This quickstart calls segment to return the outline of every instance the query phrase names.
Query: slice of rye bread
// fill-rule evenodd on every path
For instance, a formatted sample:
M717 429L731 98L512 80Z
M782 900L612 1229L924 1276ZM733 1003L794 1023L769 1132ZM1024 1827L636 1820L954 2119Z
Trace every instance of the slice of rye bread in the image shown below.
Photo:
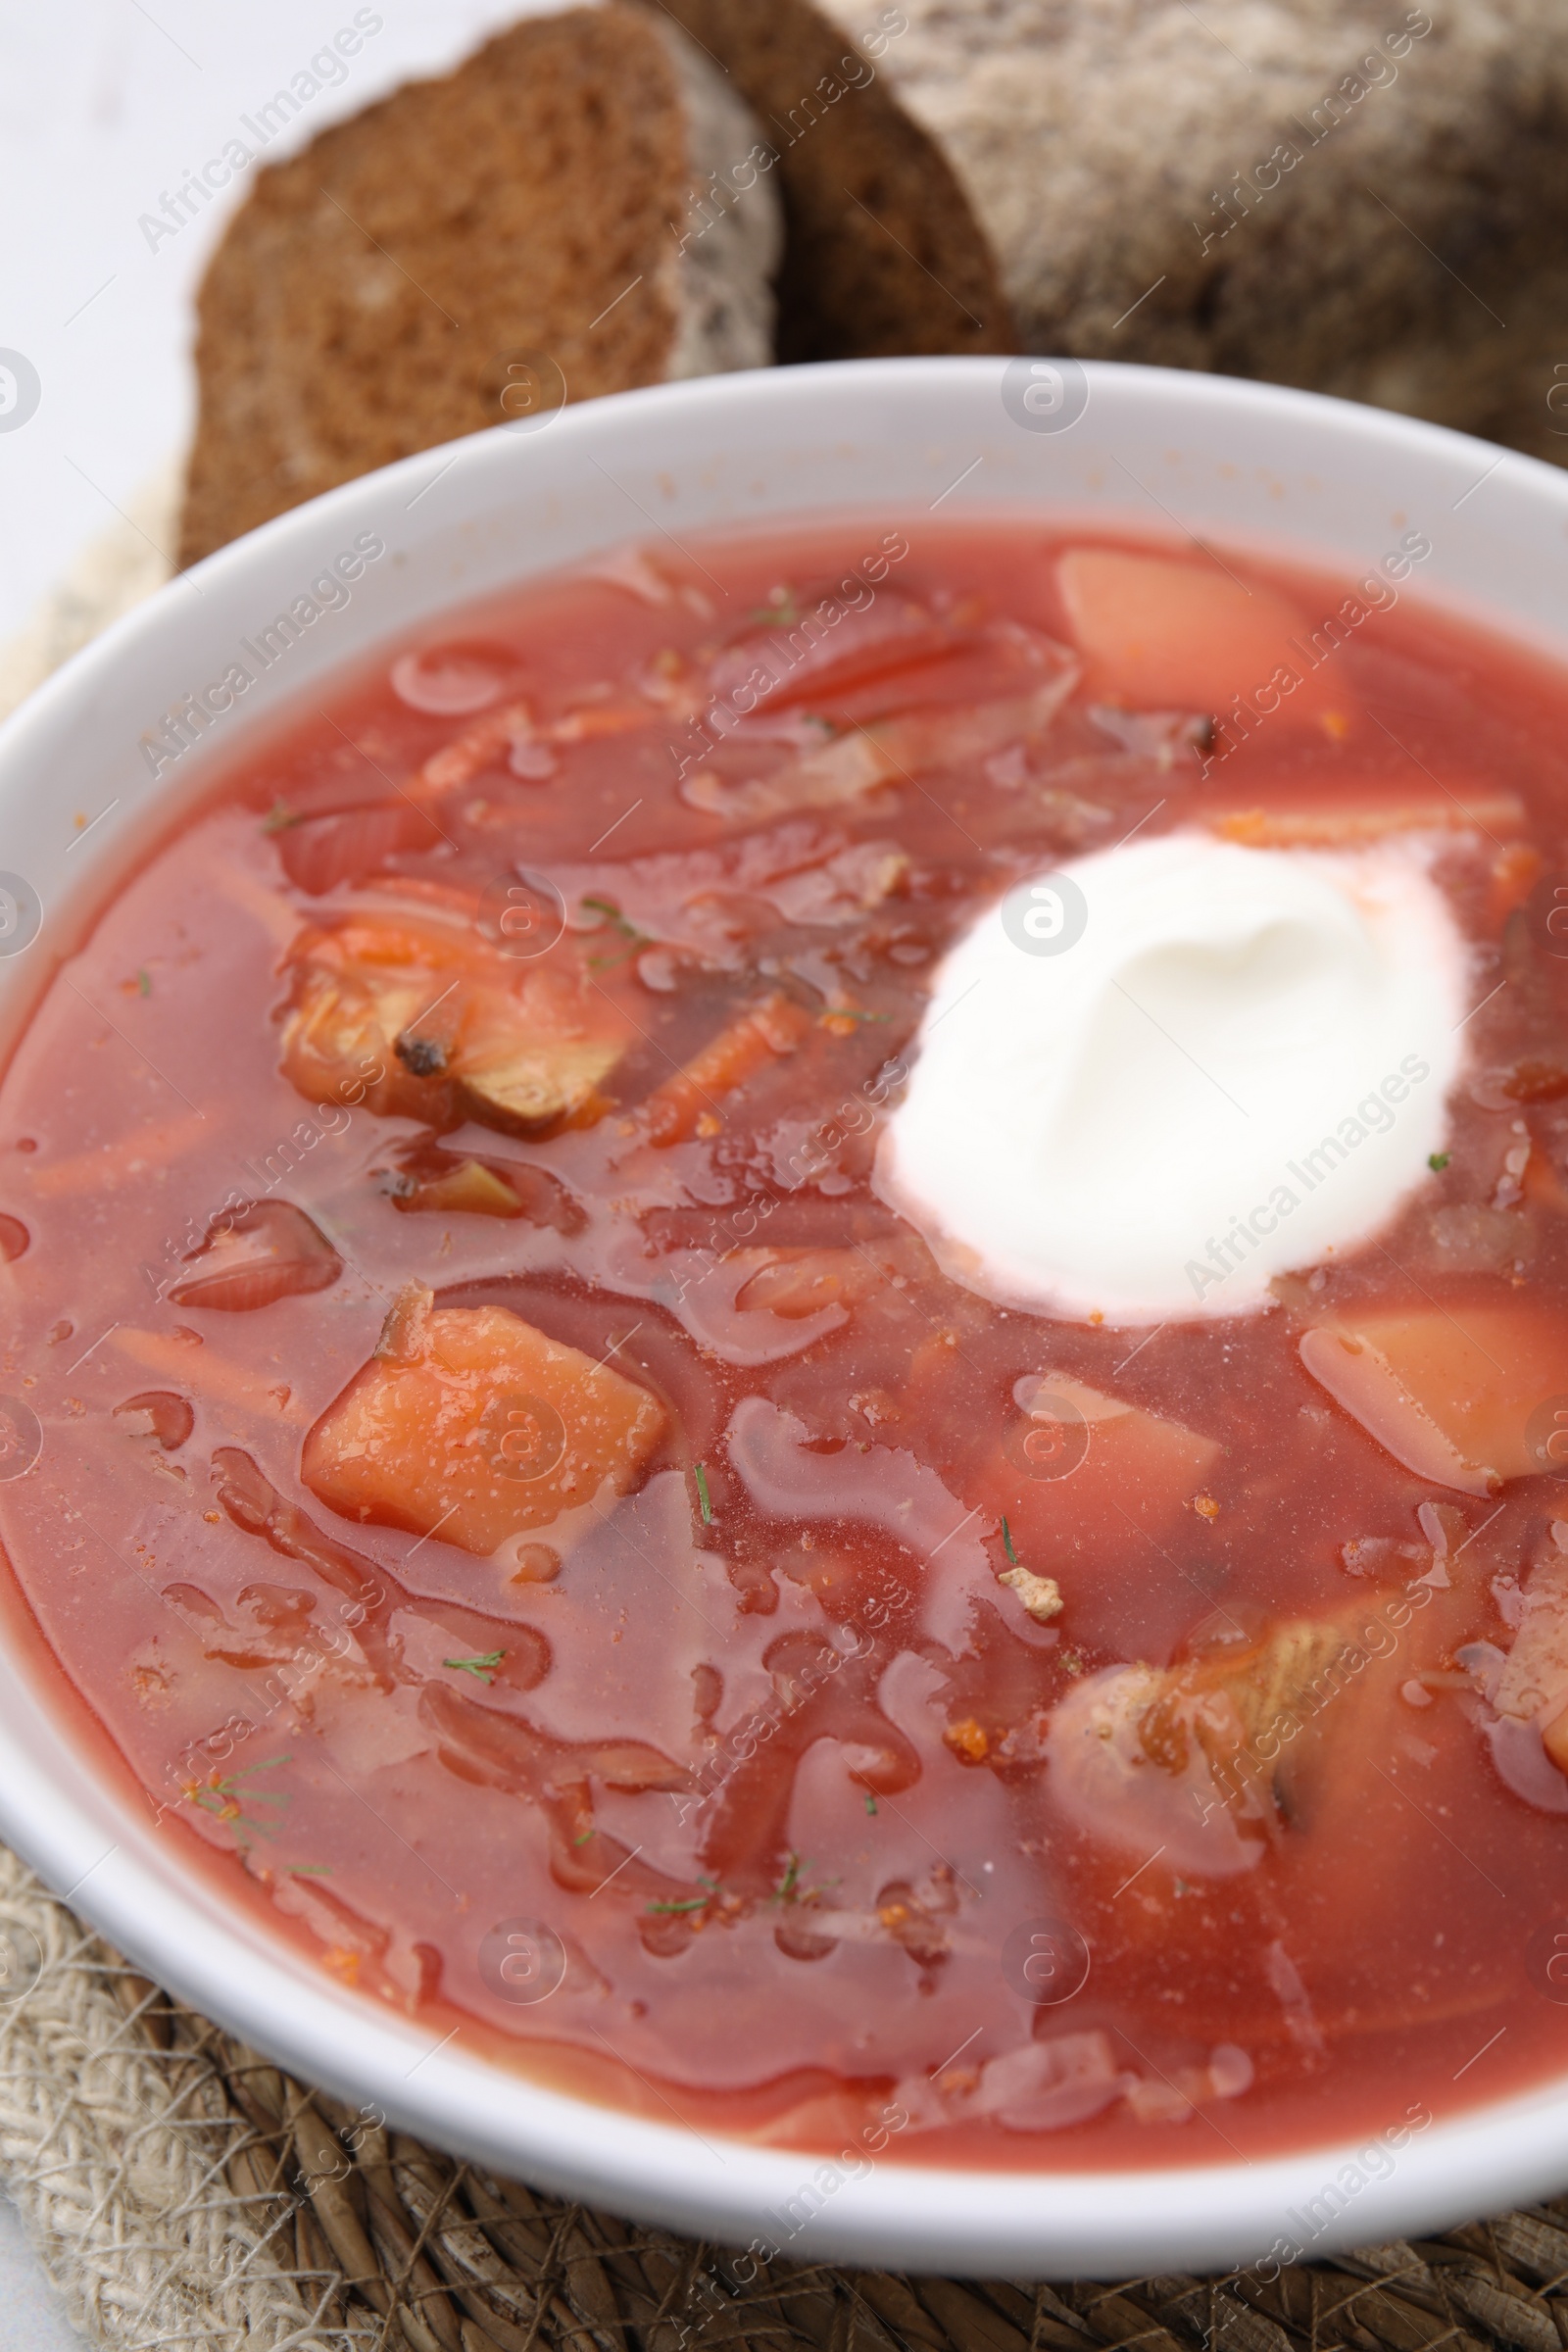
M1439 9L1343 0L665 0L671 11L732 73L763 122L789 203L790 244L780 281L781 358L1007 348L1165 364L1299 384L1432 416L1561 460L1568 456L1568 369L1560 323L1568 293L1568 60L1559 0L1496 0Z
M178 560L185 565L279 512L374 467L454 437L604 392L772 361L773 275L782 242L779 197L767 179L700 238L690 235L693 193L755 147L762 133L725 76L666 19L610 0L524 21L493 39L450 76L412 84L315 139L298 157L263 171L210 264L198 304L199 419L187 476Z

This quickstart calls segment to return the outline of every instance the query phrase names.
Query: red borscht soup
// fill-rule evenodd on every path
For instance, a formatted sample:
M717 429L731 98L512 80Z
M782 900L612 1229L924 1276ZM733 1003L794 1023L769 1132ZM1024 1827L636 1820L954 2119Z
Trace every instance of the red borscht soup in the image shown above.
M909 2161L1073 2168L1229 2159L1352 2132L1384 2143L1568 2064L1568 684L1546 665L1419 603L1424 537L1405 531L1361 580L1024 519L891 519L624 549L431 629L236 749L202 807L155 844L45 992L3 1078L0 1183L5 1433L0 1530L15 1589L117 1771L211 1879L341 1984L535 2076L630 2110L809 2148L877 2144ZM1072 989L1107 942L1103 880L1226 855L1365 915L1391 874L1423 893L1446 963L1389 983L1454 990L1450 1070L1418 1040L1280 1147L1278 1181L1171 1244L1180 1301L1028 1294L987 1251L1053 1168L979 1151L975 1118L1029 1108L1029 989ZM1078 1059L1059 1134L1096 1152L1074 1200L1115 1200L1131 1264L1200 1161L1223 1167L1258 1111L1194 1039L1340 980L1337 948L1284 915L1277 931L1154 947L1045 1026ZM990 1009L927 1110L932 1153L969 1152L970 1229L921 1194L899 1137L944 1030ZM959 1010L962 956L1019 904L1017 974ZM1349 1209L1377 1151L1415 1150L1383 1207ZM1356 1229L1293 1256L1312 1200ZM1159 1104L1214 1077L1207 1126ZM1275 1081L1307 1045L1263 1020Z

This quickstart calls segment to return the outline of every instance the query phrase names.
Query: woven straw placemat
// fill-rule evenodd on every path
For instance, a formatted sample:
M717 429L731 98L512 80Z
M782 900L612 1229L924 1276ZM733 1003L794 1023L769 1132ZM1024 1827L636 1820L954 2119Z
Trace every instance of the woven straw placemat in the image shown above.
M51 1895L18 1858L0 1845L0 2177L79 2330L113 2352L189 2345L206 2352L1086 2352L1137 2344L1154 2352L1563 2352L1568 2346L1568 2198L1414 2244L1400 2242L1266 2276L1271 2265L1222 2278L1158 2277L1118 2282L955 2281L751 2259L566 2203L442 2155L298 2082L150 1984ZM0 716L99 629L169 576L176 484L172 474L151 485L0 657Z
M210 2352L684 2352L697 2345L735 2352L1086 2352L1138 2345L1154 2352L1557 2352L1568 2343L1568 2201L1265 2277L1257 2269L1221 2278L1158 2277L1117 2282L959 2281L750 2259L584 2209L450 2159L306 2087L160 1991L89 1932L0 1847L0 1944L17 1997L0 2003L0 2172L78 2328L114 2352L189 2344Z

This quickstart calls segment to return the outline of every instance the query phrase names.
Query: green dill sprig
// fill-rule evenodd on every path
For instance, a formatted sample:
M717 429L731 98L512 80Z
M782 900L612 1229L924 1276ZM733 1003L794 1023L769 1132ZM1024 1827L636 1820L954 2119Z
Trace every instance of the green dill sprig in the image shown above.
M579 900L581 906L594 912L610 923L628 945L618 955L590 956L587 960L589 969L602 969L626 961L632 955L653 944L651 938L633 925L612 902L596 896L586 895Z
M239 1852L246 1853L254 1839L270 1838L277 1826L276 1820L261 1821L245 1813L245 1805L284 1807L292 1800L287 1792L247 1789L242 1785L261 1773L285 1766L292 1758L285 1754L221 1777L212 1774L206 1782L191 1781L182 1792L197 1807L232 1830Z
M468 1658L446 1657L442 1662L445 1668L465 1672L487 1684L491 1683L506 1654L505 1649L497 1649Z
M645 944L647 936L637 929L612 902L598 896L584 895L579 903L584 906L600 914L627 939Z
M649 1915L681 1916L704 1910L723 1899L724 1891L719 1882L700 1874L697 1884L706 1890L699 1896L677 1900L660 1900L650 1902L646 1908Z
M827 1888L840 1883L835 1879L808 1887L804 1883L804 1874L811 1865L791 1848L781 1881L767 1898L769 1902L785 1906L801 1902L808 1902Z

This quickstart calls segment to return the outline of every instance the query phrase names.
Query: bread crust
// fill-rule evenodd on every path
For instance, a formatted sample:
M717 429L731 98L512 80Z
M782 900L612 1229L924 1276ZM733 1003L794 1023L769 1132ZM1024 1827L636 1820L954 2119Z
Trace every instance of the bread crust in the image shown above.
M662 0L670 15L730 70L760 121L767 164L785 189L789 236L779 283L779 358L788 361L920 353L997 353L1017 349L1017 332L990 238L945 149L895 97L890 71L905 10L881 4L855 12L815 7L808 0Z

